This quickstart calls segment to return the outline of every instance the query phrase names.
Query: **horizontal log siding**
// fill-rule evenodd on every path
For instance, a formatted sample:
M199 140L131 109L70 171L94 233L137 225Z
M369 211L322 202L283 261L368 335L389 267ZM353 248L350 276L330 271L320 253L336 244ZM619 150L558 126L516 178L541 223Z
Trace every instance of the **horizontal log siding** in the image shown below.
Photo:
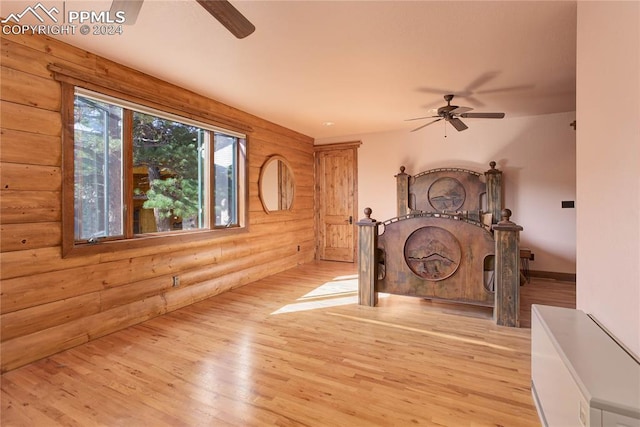
M313 139L218 102L176 87L170 84L47 37L2 35L2 52L0 180L1 291L0 301L1 368L4 372L121 329L314 259ZM186 239L162 245L65 258L61 256L62 123L60 114L61 90L47 67L53 62L98 77L119 78L118 90L125 91L132 86L152 94L167 94L175 105L201 109L224 123L236 123L249 128L249 226L248 232L198 241ZM259 198L258 181L261 167L268 157L277 154L284 156L292 167L296 184L293 211L265 213ZM172 276L180 275L180 287L172 288Z

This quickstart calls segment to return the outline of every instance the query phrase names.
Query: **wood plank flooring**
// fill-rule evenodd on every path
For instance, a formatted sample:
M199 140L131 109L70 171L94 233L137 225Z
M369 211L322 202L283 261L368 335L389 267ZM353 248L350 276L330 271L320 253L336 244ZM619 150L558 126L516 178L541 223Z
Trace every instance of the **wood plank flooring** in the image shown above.
M530 391L530 330L495 326L487 309L433 302L415 298L381 295L378 308L357 306L357 283L354 264L315 262L281 273L7 373L1 377L1 426L414 426L539 426ZM530 325L530 302L569 306L575 305L575 285L566 283L536 280L522 287L522 325Z

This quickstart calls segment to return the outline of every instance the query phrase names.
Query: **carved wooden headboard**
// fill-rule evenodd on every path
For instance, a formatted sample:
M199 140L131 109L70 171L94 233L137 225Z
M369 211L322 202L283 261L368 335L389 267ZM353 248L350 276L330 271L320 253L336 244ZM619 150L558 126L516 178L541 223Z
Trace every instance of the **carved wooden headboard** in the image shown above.
M489 170L483 173L457 168L441 168L428 170L413 176L406 174L404 166L400 168L400 173L396 175L397 183L397 215L401 216L413 212L434 212L456 214L481 222L484 214L490 214L494 223L500 218L500 211L502 207L502 172L495 168L496 163L492 161Z

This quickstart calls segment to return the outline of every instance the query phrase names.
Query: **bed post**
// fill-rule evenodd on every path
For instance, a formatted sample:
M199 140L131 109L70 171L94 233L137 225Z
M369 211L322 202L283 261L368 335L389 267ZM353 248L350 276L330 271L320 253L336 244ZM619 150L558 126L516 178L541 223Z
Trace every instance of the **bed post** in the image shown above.
M492 223L496 225L501 215L501 210L503 209L502 200L502 172L494 167L497 165L495 161L490 161L490 167L491 169L485 172L487 193L487 211L492 214Z
M378 226L378 222L370 217L372 212L371 208L365 208L364 211L366 217L357 222L359 233L358 266L358 305L374 306L377 305L378 297L376 286L378 271L378 264L376 256L377 248Z
M495 241L495 294L494 319L497 324L502 326L519 327L519 294L520 280L519 233L524 228L510 221L512 212L508 209L503 209L501 213L501 220L493 226Z
M397 216L401 216L409 214L409 202L408 204L409 192L408 183L409 179L409 175L405 173L405 167L401 165L400 169L400 173L395 176L397 180Z

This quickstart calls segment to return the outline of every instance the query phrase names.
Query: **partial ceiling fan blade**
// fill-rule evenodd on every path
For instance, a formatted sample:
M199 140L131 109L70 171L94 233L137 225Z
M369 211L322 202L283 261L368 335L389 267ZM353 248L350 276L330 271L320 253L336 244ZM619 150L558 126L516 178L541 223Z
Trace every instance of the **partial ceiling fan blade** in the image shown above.
M412 130L410 131L413 132L417 131L425 127L438 121L442 120L442 118L437 118L439 119L434 120L423 125L419 127Z
M483 90L475 92L478 94L490 94L494 93L507 92L525 90L531 89L535 87L535 85L533 84L525 84L521 85L517 85L511 86L492 89Z
M134 25L136 21L143 3L143 0L113 0L112 4L110 9L109 16L115 16L116 12L123 11L125 14L125 18L124 25Z
M251 34L255 31L255 26L243 15L227 0L197 0L197 2L213 16L235 36L240 39L244 38Z
M468 96L464 96L465 101L468 102L476 107L477 107L481 108L485 106L485 104L473 96L471 95L466 95Z
M476 89L484 85L491 80L492 80L501 73L498 71L489 71L482 74L466 86L465 91L467 92L474 93Z
M419 87L415 89L417 90L415 91L426 93L441 95L444 93L453 93L455 92L449 89L436 88L428 87ZM440 96L439 100L440 102L442 98Z
M458 131L462 131L468 128L460 119L454 117L448 120L451 125Z
M464 113L459 115L461 116L459 117L466 118L486 118L501 119L505 117L505 113Z
M405 121L412 121L425 119L430 118L436 118L440 116L426 116L424 117L420 117L408 119L405 119Z
M452 113L450 114L459 115L465 113L466 113L473 110L473 108L467 107L458 107L449 112Z

